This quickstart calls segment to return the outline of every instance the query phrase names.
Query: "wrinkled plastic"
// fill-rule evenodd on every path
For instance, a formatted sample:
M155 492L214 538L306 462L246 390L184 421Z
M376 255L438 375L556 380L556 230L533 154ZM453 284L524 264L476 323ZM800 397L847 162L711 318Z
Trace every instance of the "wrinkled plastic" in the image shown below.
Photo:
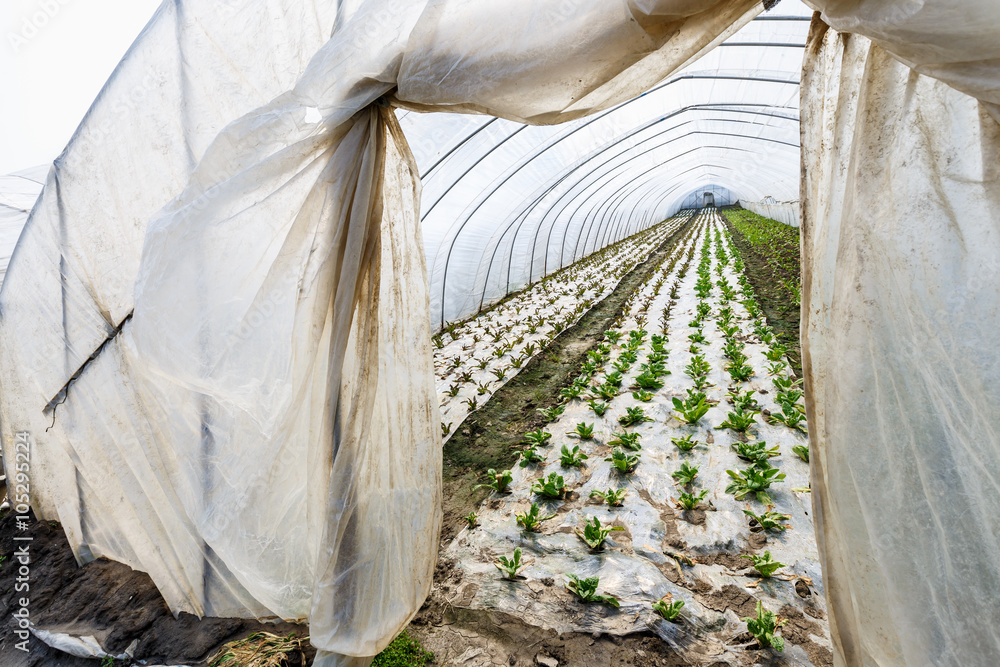
M5 317L0 324L4 445L10 448L14 432L29 431L32 442L33 504L39 516L60 518L79 559L107 556L148 572L173 610L212 615L273 615L310 621L310 638L332 665L377 653L408 621L429 591L440 524L440 438L429 341L427 286L417 223L416 169L389 108L372 104L392 89L414 106L486 109L543 123L577 118L638 94L759 11L750 0L707 9L664 1L640 9L613 2L581 9L571 21L557 11L543 17L529 1L491 8L456 2L279 3L281 8L186 1L163 4L109 82L53 171L19 242L0 300ZM483 35L468 28L488 31L494 52L485 58ZM570 52L580 77L564 79ZM121 106L142 109L121 121ZM546 48L526 51L532 39Z
M983 103L932 78L915 73L865 37L838 33L816 20L807 51L803 89L803 353L813 466L812 479L818 542L823 561L837 665L994 665L1000 655L1000 569L996 555L1000 550L1000 448L996 417L1000 412L1000 372L996 360L1000 273L1000 129Z
M0 286L2 286L3 279L12 254L23 227L42 189L48 166L30 169L0 177Z

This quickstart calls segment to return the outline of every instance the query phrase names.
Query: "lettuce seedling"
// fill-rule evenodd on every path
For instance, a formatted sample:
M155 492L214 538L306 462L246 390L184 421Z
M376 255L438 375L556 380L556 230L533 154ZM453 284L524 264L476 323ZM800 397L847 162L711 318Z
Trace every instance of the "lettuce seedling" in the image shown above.
M729 412L726 420L714 428L719 429L729 428L738 432L745 433L752 425L757 423L754 417L757 412L753 410L742 410L738 409L735 411Z
M560 395L563 399L570 400L580 397L585 387L582 387L575 383L568 387L565 387L560 390Z
M623 383L623 376L621 372L616 370L612 372L605 375L605 383L612 386L616 388L620 388Z
M646 416L642 407L628 407L624 415L619 416L618 422L624 426L630 426L648 421L652 421L652 418Z
M752 467L740 473L732 470L725 471L733 479L726 489L726 493L733 493L736 500L741 500L747 495L753 493L761 504L766 505L774 504L767 491L772 482L779 482L784 480L785 474L780 472L778 468L763 469Z
M787 362L783 361L776 361L778 362L773 362L768 365L768 375L781 375L788 366Z
M507 578L513 580L518 577L518 571L528 564L521 562L521 556L522 552L520 546L514 549L512 560L502 556L494 564L503 574Z
M691 450L698 445L704 445L705 443L692 439L692 435L689 434L682 437L672 437L671 440L679 449L686 452Z
M773 559L769 551L765 551L764 555L760 556L755 554L749 555L741 555L740 557L746 559L751 560L754 568L762 577L769 578L773 575L775 571L786 565Z
M637 465L640 457L638 454L627 454L619 447L615 447L612 451L611 456L605 459L605 461L610 461L619 473L625 474L632 472Z
M797 445L792 447L792 451L800 457L804 462L809 463L809 447L806 445Z
M753 389L748 389L742 392L737 386L726 394L728 400L733 403L734 407L738 410L746 411L749 410L756 410L760 407L755 398L755 393Z
M538 532L541 522L555 517L555 514L544 515L540 515L540 506L536 503L532 503L530 509L526 512L515 513L515 519L517 524L521 526L525 531L532 532Z
M739 457L762 469L769 469L772 467L768 459L780 455L778 446L768 448L765 441L757 441L753 442L736 442L731 445L732 449L736 452Z
M441 422L442 436L447 436L451 431L453 422L449 422L447 423Z
M725 338L729 341L733 340L740 330L738 325L719 325L719 328Z
M777 392L776 397L776 402L779 404L786 403L797 404L803 395L803 391L800 389L789 389L791 390Z
M686 510L690 510L695 509L708 494L708 490L703 490L697 495L687 492L682 492L676 502L679 508Z
M782 412L773 412L769 414L768 419L769 423L781 423L791 428L795 428L803 432L808 432L805 423L805 415L800 406L789 403L781 403Z
M548 421L553 422L561 415L565 409L565 404L561 404L547 408L540 408L536 410Z
M699 466L693 466L685 460L677 471L673 472L671 476L675 479L678 484L686 485L691 484L694 479L698 474L699 470Z
M780 344L774 344L765 353L766 360L773 362L777 362L782 361L787 352L786 348Z
M537 452L536 447L533 445L521 451L520 456L519 467L524 468L531 464L535 464L544 463L545 459L544 456Z
M586 454L580 451L580 447L577 445L571 450L564 444L561 449L561 465L564 467L577 467L582 466L584 461L589 458Z
M631 433L623 431L619 433L612 433L613 439L608 442L609 445L613 447L621 447L635 451L641 450L641 445L639 444L640 434L636 432Z
M457 383L453 383L448 389L445 393L450 397L454 397L458 394L460 390L460 385Z
M699 393L692 397L689 393L689 397L683 401L677 397L671 398L676 412L673 417L684 423L691 425L695 424L706 414L710 407L703 393Z
M597 399L588 400L588 405L598 417L603 417L607 410L609 406L605 402L596 400Z
M629 371L634 360L630 360L623 354L617 361L612 364L613 368L620 373L625 373Z
M606 383L595 386L591 389L595 397L603 399L607 401L611 400L616 397L619 393L618 389L612 385Z
M505 470L498 472L494 469L489 469L488 474L489 482L475 486L474 490L482 487L486 487L490 488L494 491L500 493L504 492L509 484L512 480L512 474L510 470Z
M726 343L726 344L723 348L723 352L726 357L730 359L735 360L739 358L746 359L746 356L742 353L745 347L743 343L735 340L733 340Z
M478 407L478 403L477 398L474 396L461 401L469 407L469 412L475 411Z
M749 380L754 375L754 371L753 367L743 362L733 362L726 364L725 369L729 374L733 381L738 382L744 382Z
M589 498L597 498L606 503L611 507L621 506L623 503L623 499L626 493L626 489L616 489L610 488L605 491L594 490L590 494Z
M602 527L600 521L597 517L593 517L591 522L587 522L582 533L578 528L574 533L589 546L592 550L598 550L603 548L603 544L608 534L614 531L622 531L625 529L618 526Z
M787 623L787 619L781 619L772 612L764 609L761 601L757 601L756 608L756 617L746 617L741 620L746 621L748 631L757 641L763 649L773 647L776 651L783 652L784 646L783 638L775 634L778 628Z
M609 330L604 332L604 337L612 344L616 344L620 340L622 333L614 330Z
M613 596L596 594L597 587L599 584L599 577L590 577L581 580L579 577L573 574L567 574L568 580L566 588L573 593L582 601L590 603L604 603L617 608L619 607L619 601Z
M661 615L667 621L675 622L679 617L680 612L685 604L683 600L679 600L671 602L668 594L668 596L652 604L652 609Z
M693 333L687 336L688 340L692 343L702 344L706 344L708 342L703 334L701 328Z
M790 515L773 511L772 506L768 506L767 510L763 514L759 515L748 509L744 509L743 513L755 521L757 525L750 528L751 532L758 532L770 530L777 532L782 532L787 529L791 528L791 526L780 522L790 520Z
M534 431L527 432L524 437L524 441L534 446L538 446L545 445L548 440L552 437L551 433L544 431L540 428L539 428Z
M561 498L565 495L566 489L564 478L553 471L547 478L542 478L537 480L532 484L531 491L536 494L551 498Z
M484 395L488 393L490 385L488 381L486 382L480 383L476 385L477 395Z
M654 374L646 370L635 378L635 386L648 392L657 390L663 387L664 383Z
M469 512L471 513L462 518L466 520L469 530L474 529L478 524L478 515L474 512Z
M594 424L586 424L585 421L577 424L573 433L581 439L584 440L588 440L593 438L594 430Z
M792 389L802 383L802 379L794 379L790 377L777 376L772 379L772 382L775 388L779 391L787 391Z
M651 392L643 390L632 391L633 398L639 401L643 402L647 402L653 399L653 395Z

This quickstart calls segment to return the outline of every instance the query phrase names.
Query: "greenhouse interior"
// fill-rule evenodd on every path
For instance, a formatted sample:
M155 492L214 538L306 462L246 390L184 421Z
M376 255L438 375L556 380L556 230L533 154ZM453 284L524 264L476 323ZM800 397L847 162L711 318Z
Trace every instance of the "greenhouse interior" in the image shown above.
M964 667L1000 665L1000 337L1000 12L994 0L602 0L267 0L163 0L128 42L57 155L12 169L0 179L0 429L4 475L0 488L0 667L343 667L543 665ZM9 44L16 51L61 19L64 2L25 2Z

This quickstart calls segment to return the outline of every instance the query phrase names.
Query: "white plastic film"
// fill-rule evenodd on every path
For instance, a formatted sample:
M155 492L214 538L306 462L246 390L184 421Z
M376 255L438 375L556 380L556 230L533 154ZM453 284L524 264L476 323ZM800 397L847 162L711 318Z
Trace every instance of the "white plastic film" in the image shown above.
M817 532L829 602L837 665L965 666L995 664L1000 653L1000 569L996 555L1000 549L1000 448L995 416L1000 413L1000 374L995 355L1000 283L1000 130L983 103L934 79L915 73L865 37L835 32L817 20L808 47L803 86L803 360L811 437L813 494Z

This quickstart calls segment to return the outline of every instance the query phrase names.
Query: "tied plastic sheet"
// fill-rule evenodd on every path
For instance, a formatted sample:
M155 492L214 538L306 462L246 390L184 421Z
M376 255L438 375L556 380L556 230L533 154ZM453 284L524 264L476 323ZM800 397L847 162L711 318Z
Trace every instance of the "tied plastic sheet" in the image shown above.
M1000 128L982 103L934 79L917 74L864 37L834 32L816 19L807 49L803 85L803 358L811 439L813 493L818 544L823 560L836 665L962 666L996 664L1000 653L1000 567L996 556L1000 549L1000 430L1000 372L996 352L996 324L1000 317Z
M761 7L747 0L704 7L685 1L590 3L575 9L570 22L561 5L521 1L494 8L466 2L262 3L178 1L163 5L117 70L55 168L17 247L0 301L0 396L5 444L20 430L32 434L34 507L40 516L60 519L80 560L104 555L148 572L173 610L212 615L269 615L308 620L321 664L364 664L406 624L429 591L440 524L440 439L430 354L426 276L416 218L419 205L410 153L389 110L372 104L397 87L397 98L417 107L486 110L544 123L576 118L638 94L749 20ZM491 34L491 54L468 21ZM571 61L579 76L564 78Z

